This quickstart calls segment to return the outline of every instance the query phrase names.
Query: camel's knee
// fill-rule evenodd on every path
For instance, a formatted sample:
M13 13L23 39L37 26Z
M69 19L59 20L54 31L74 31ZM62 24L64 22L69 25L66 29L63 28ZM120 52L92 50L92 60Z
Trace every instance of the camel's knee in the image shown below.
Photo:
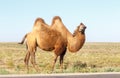
M35 52L30 52L31 60L31 62L34 66L36 64L35 59Z
M24 63L26 64L26 60L27 61L25 57L24 59Z

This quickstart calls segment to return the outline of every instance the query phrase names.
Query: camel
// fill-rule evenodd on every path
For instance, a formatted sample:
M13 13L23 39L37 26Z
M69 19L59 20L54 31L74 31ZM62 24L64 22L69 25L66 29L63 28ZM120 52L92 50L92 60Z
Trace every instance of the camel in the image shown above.
M52 21L52 23L51 28L58 31L59 32L60 32L66 43L69 51L73 53L79 51L82 47L85 41L85 32L86 26L82 23L80 23L80 24L77 29L79 29L75 31L74 34L71 34L64 24L63 23L60 17L59 16L55 16Z
M21 43L19 44L23 44L26 39L26 43L28 51L27 53L24 61L26 65L28 70L29 70L28 65L29 59L31 55L31 62L33 65L33 67L37 70L38 68L34 65L36 64L35 59L35 55L36 47L38 47L42 49L47 51L51 51L54 50L55 57L54 60L53 64L52 69L53 70L58 56L60 56L60 66L62 70L63 66L63 62L64 56L66 52L67 46L68 48L68 50L74 53L75 52L76 52L81 48L82 48L83 45L85 41L85 32L86 26L82 23L80 23L80 24L74 32L74 34L71 34L67 29L62 22L61 18L58 16L57 16L53 18L52 25L50 26L46 24L42 18L40 18L36 19L35 23L34 24L32 32L26 34L23 39Z

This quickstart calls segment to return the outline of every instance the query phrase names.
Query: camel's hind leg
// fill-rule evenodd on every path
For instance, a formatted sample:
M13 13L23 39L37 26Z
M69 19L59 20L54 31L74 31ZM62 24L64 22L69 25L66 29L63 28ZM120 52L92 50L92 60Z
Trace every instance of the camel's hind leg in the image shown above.
M29 50L26 54L24 61L27 68L27 72L29 73L29 68L28 64L29 64L30 53Z
M63 64L64 56L66 52L66 47L63 52L60 56L60 65L61 71L63 68Z
M39 69L36 65L35 56L35 51L36 50L30 52L31 59L31 62L33 66L38 73Z

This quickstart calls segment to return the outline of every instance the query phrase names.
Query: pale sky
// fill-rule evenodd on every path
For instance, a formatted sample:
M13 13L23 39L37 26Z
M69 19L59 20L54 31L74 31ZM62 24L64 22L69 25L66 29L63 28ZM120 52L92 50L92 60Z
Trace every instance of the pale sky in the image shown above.
M61 17L63 22L70 32L73 33L73 32L80 23L82 22L87 26L86 33L86 42L120 42L120 0L0 0L0 42L17 42L21 41L24 35L32 30L33 24L36 18L38 17L42 17L45 21L47 23L50 25L53 17L56 16L56 15Z

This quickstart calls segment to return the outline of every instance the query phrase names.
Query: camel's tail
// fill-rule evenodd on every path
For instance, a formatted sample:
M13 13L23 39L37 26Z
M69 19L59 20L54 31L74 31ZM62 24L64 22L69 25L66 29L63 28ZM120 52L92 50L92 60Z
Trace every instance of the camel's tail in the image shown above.
M27 33L23 38L21 42L17 43L19 44L23 44L27 36Z

